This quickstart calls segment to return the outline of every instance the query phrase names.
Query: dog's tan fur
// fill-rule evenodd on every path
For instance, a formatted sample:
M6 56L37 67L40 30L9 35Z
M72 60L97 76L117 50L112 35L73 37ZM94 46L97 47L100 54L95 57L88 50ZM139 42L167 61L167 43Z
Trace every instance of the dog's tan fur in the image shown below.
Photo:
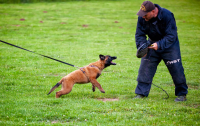
M60 91L56 92L56 98L58 98L62 95L70 93L72 89L74 84L83 84L91 82L92 84L92 88L93 92L95 91L95 87L96 87L103 93L105 93L104 89L102 88L100 84L97 80L97 79L101 74L102 70L106 67L112 65L116 65L114 62L113 64L111 59L108 64L108 60L110 60L111 56L107 55L108 56L99 55L100 59L99 60L84 67L80 69L76 70L64 77L52 88L48 94L50 94L56 88L61 84L62 84L62 89ZM111 57L114 59L116 59L116 57Z

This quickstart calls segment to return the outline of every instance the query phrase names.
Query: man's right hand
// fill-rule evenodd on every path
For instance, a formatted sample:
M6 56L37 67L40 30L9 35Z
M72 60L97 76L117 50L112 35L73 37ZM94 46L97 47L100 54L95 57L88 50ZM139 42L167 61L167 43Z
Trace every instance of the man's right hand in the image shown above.
M153 43L152 45L147 48L157 50L158 48L158 47L157 43Z

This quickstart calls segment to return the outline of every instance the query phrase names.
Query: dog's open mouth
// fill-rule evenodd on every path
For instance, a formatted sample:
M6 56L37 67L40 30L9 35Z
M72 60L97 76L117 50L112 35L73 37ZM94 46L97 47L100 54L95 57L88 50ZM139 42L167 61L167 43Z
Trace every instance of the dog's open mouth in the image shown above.
M117 64L111 61L112 66L113 65L115 65Z
M117 57L111 57L113 61L114 60L118 58ZM112 66L113 65L115 65L117 64L111 61Z

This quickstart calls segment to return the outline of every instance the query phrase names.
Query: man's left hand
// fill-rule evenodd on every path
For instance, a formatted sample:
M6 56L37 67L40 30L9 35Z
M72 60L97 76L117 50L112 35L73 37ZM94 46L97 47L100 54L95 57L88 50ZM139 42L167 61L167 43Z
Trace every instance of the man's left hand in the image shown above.
M147 48L157 50L158 48L158 47L157 43L153 43L152 45Z

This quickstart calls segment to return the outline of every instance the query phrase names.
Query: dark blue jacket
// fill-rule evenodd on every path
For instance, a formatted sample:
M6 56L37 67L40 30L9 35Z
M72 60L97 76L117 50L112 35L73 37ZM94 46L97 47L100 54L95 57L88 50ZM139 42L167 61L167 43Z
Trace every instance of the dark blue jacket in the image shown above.
M148 35L148 38L155 42L157 42L158 46L158 52L162 52L167 49L171 47L172 45L176 43L179 47L179 42L177 34L177 29L175 19L173 13L168 10L164 8L161 8L159 5L155 4L159 11L157 17L149 21L144 21L146 20L141 17L138 17L137 27L135 36L136 44L137 48L142 44L148 41L146 35ZM152 43L154 42L150 42Z

